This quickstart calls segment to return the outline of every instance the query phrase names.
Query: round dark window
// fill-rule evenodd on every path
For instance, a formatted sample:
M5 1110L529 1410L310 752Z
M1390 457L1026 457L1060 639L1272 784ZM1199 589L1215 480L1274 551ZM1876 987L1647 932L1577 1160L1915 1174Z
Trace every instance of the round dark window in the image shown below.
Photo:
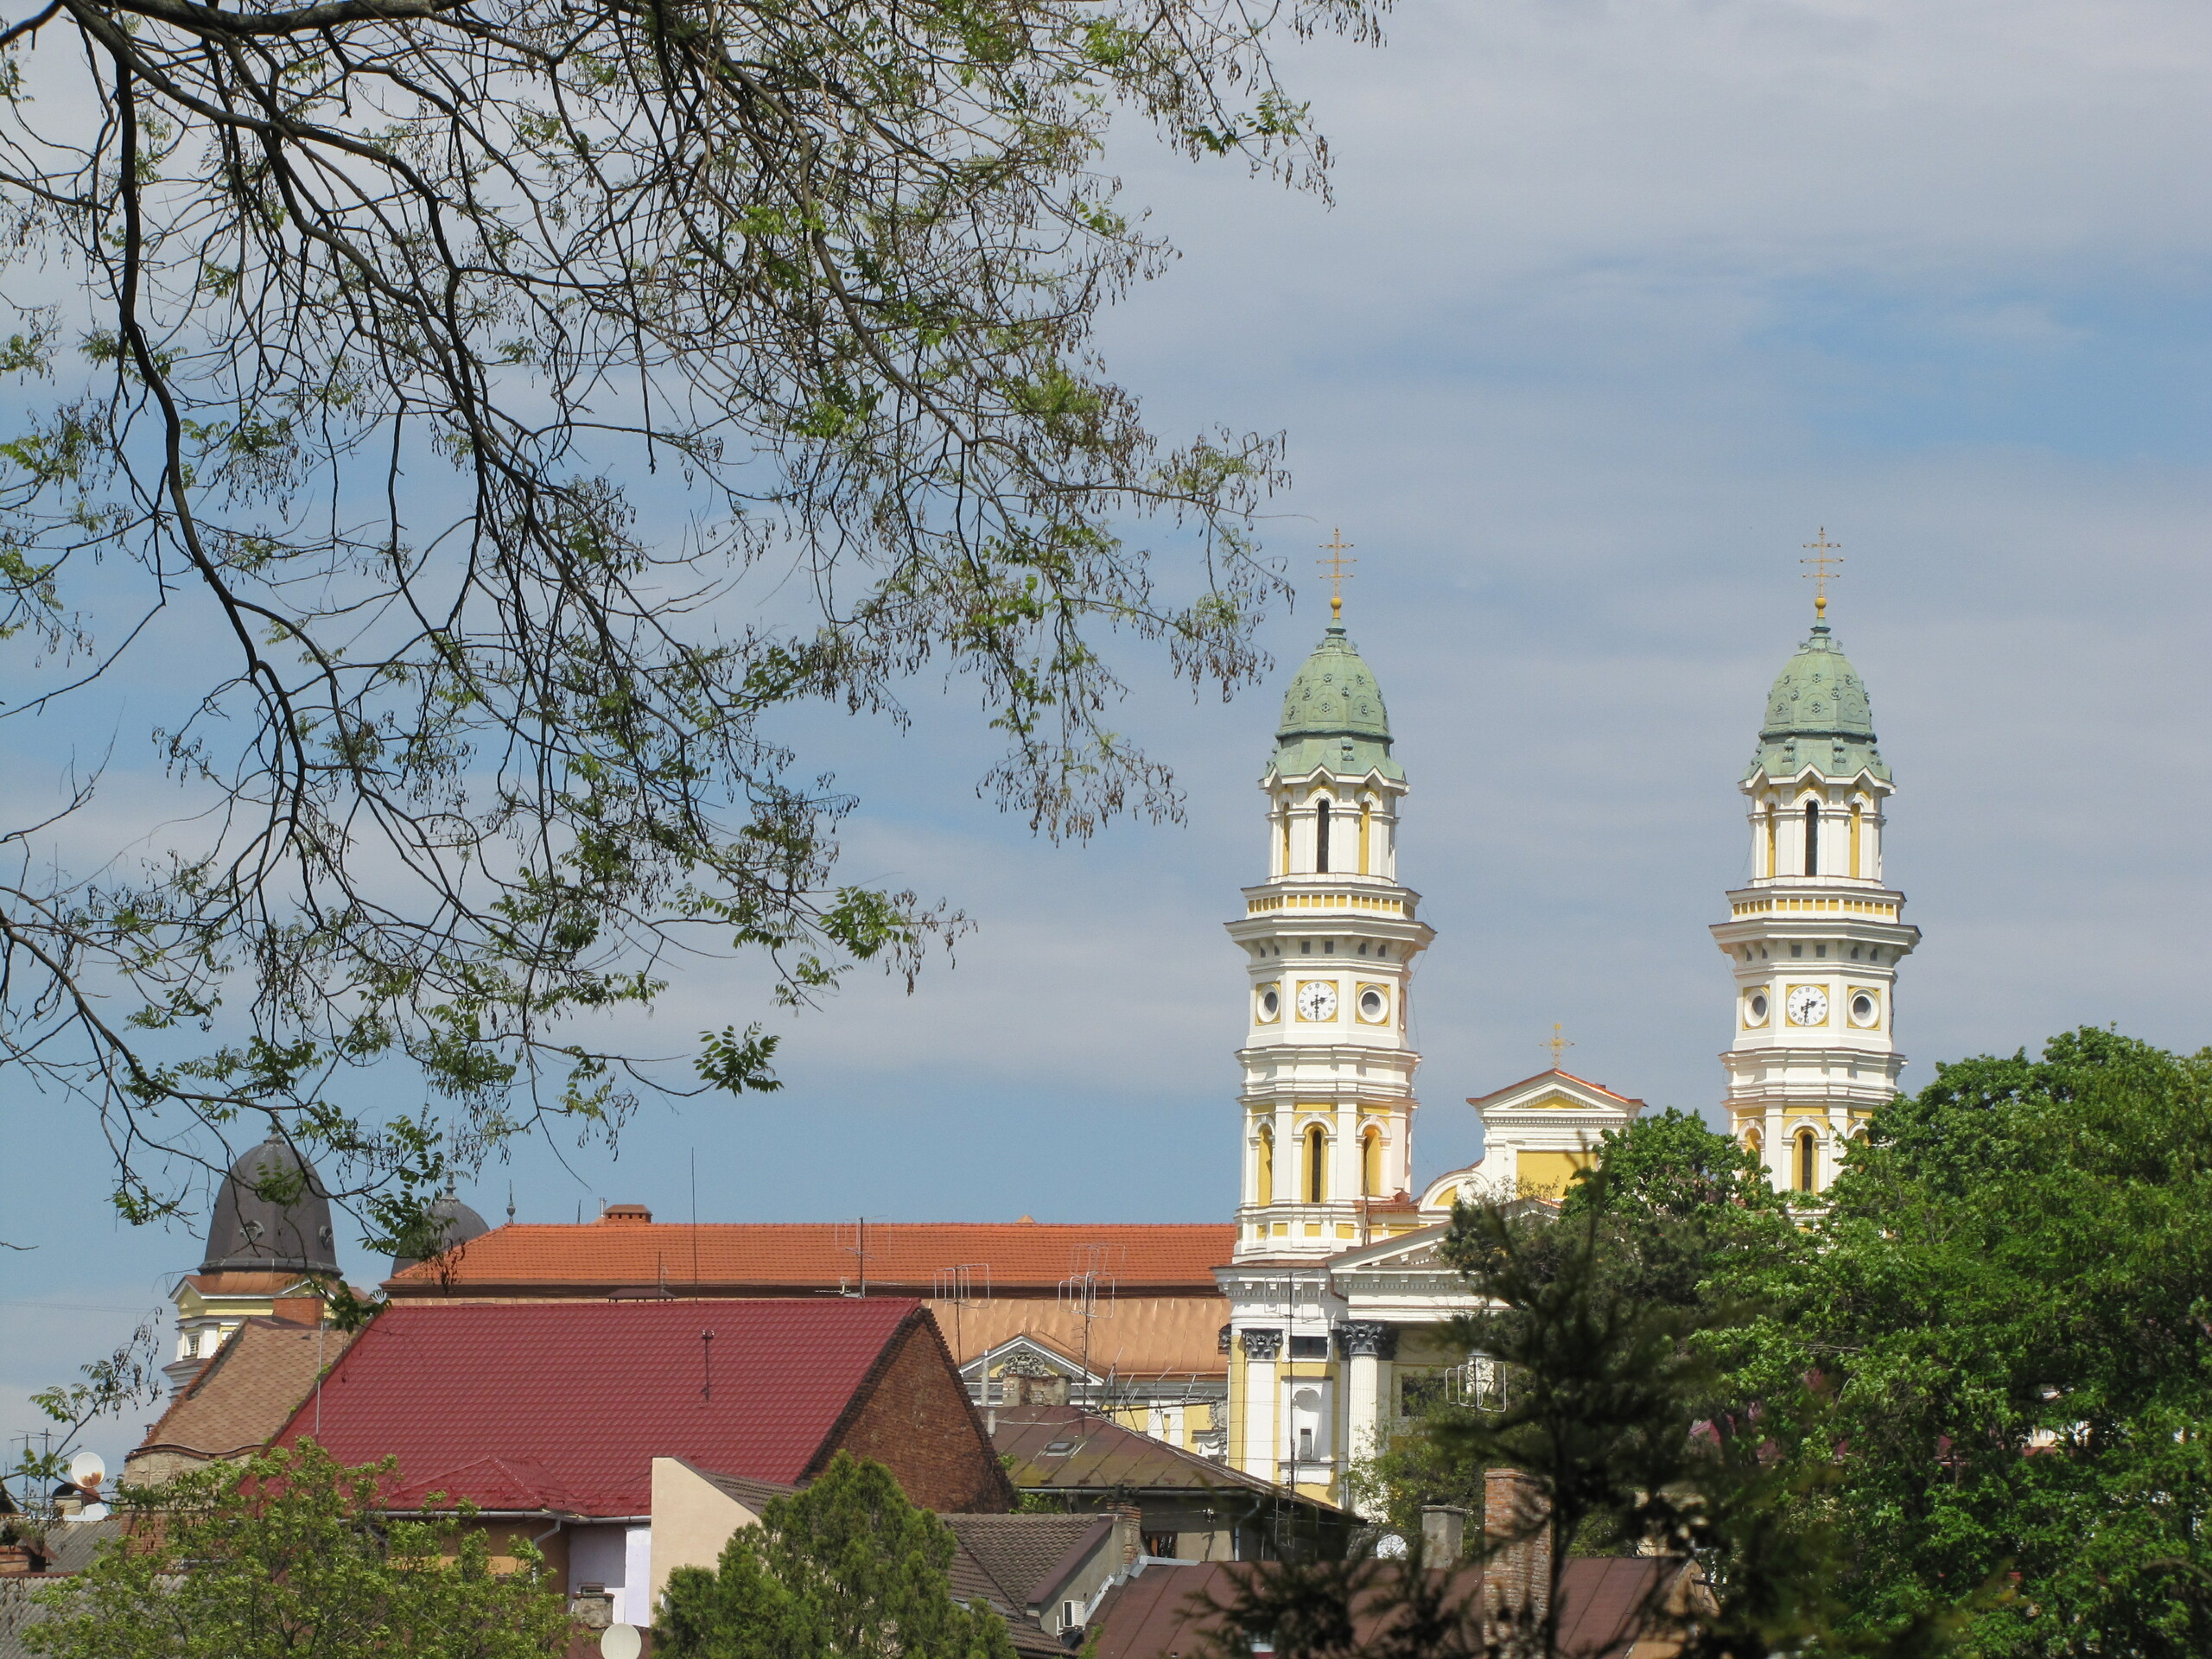
M1363 1017L1370 1021L1379 1020L1384 1016L1386 1003L1382 993L1377 989L1369 988L1363 992L1360 999L1359 1007Z
M1262 992L1259 999L1262 1019L1272 1020L1278 1016L1281 1005L1280 992L1271 986Z

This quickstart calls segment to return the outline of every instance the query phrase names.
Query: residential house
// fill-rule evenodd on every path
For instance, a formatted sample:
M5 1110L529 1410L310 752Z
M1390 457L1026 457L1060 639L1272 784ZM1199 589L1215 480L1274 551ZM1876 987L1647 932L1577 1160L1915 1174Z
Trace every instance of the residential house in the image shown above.
M1230 1260L1236 1230L1228 1224L1090 1225L1011 1224L672 1224L655 1221L645 1205L617 1203L583 1224L508 1224L469 1238L435 1259L395 1273L383 1288L398 1303L690 1298L914 1297L928 1302L979 1406L998 1402L1007 1363L1069 1377L1073 1397L1133 1427L1219 1456L1229 1446L1224 1414L1230 1362L1218 1337L1230 1313L1213 1270Z
M276 1438L281 1445L313 1439L348 1465L397 1458L388 1502L397 1513L474 1503L499 1562L524 1538L538 1546L560 1587L604 1586L614 1620L648 1623L653 1557L653 1460L675 1458L744 1480L791 1484L812 1478L840 1449L885 1464L912 1501L938 1510L992 1513L1013 1509L1015 1497L929 1312L914 1298L818 1300L425 1302L390 1306L353 1342Z
M1352 1516L1334 1505L1122 1426L1109 1417L1073 1404L1046 1402L994 1407L988 1414L993 1444L1024 1496L1051 1499L1073 1513L1138 1510L1146 1555L1190 1560L1249 1560L1305 1554L1340 1542L1354 1523Z

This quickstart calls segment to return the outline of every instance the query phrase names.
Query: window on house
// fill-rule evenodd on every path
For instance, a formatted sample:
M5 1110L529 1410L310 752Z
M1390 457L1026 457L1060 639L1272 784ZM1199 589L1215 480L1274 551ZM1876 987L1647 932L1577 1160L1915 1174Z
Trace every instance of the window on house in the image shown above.
M1299 1432L1299 1460L1311 1463L1314 1455L1314 1433L1312 1427L1301 1427Z
M1293 1335L1288 1338L1289 1357L1295 1359L1325 1359L1328 1357L1329 1339L1326 1336L1306 1336Z

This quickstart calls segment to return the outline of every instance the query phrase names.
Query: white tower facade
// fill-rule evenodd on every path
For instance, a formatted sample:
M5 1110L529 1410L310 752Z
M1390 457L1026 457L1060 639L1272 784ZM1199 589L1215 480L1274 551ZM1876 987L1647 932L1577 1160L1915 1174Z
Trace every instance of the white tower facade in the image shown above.
M1408 1040L1408 999L1414 960L1433 935L1417 918L1419 895L1398 881L1396 833L1407 780L1395 759L1380 689L1338 619L1289 685L1274 750L1260 785L1268 799L1268 877L1243 891L1244 914L1227 929L1246 954L1248 1038L1241 1050L1243 1156L1236 1260L1318 1261L1370 1242L1378 1214L1409 1208L1414 1071L1420 1058Z
M1817 1192L1830 1184L1855 1131L1894 1095L1904 1058L1894 1046L1894 995L1897 963L1918 944L1918 930L1903 920L1904 895L1885 880L1883 839L1893 779L1878 749L1866 687L1824 623L1825 601L1811 633L1772 685L1757 753L1739 785L1749 804L1751 880L1729 894L1731 918L1711 930L1734 970L1733 1043L1722 1057L1728 1073L1726 1104L1737 1137L1758 1153L1777 1188Z

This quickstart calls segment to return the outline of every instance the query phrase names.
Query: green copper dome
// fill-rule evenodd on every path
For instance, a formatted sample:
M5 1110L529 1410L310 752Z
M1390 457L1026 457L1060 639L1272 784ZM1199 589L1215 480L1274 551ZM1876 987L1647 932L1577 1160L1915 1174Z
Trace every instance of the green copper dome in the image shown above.
M1394 781L1403 781L1402 770L1391 756L1387 713L1376 680L1338 622L1332 623L1321 642L1295 675L1286 692L1273 766L1285 778L1306 777L1318 767L1361 776L1372 770Z
M1770 777L1794 776L1810 765L1831 777L1854 777L1863 770L1886 782L1891 775L1877 747L1865 684L1823 623L1816 623L1810 635L1772 684L1758 750L1746 776L1764 769Z

